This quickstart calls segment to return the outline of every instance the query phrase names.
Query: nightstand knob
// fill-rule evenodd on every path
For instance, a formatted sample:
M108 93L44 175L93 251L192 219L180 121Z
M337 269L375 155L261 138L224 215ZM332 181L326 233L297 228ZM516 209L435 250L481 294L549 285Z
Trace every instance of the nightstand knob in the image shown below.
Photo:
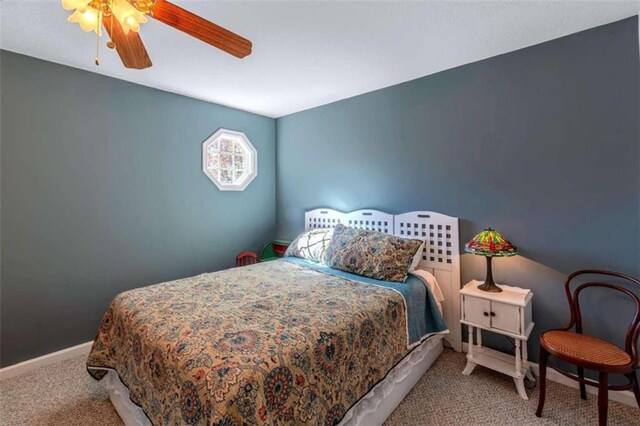
M489 313L485 312L484 311L484 316L487 317L489 316Z
M495 317L496 314L493 312L490 313L491 317Z

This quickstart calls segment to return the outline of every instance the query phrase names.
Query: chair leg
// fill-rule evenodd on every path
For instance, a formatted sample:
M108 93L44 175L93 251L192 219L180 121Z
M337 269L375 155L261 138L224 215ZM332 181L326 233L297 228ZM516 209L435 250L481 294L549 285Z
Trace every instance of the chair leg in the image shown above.
M637 372L633 372L627 375L632 384L632 389L635 396L636 402L639 408L640 408L640 382L639 384L640 379Z
M586 390L586 386L584 382L582 382L584 379L584 368L582 367L578 367L578 376L581 380L580 385L580 393L581 399L585 400L587 399Z
M599 426L606 426L607 422L608 398L608 374L600 372L599 375L598 405L599 421Z
M540 346L539 369L539 396L538 405L536 413L536 417L541 417L544 406L546 393L546 374L548 359L548 353Z

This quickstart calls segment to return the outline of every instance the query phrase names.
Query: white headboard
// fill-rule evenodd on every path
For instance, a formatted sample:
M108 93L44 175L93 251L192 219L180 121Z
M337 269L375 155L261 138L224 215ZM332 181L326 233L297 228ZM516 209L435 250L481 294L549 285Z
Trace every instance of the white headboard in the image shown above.
M389 234L393 232L394 216L377 210L360 210L344 214L342 223L346 226L380 232Z
M419 239L425 241L422 259L418 268L427 270L435 276L444 295L443 310L444 317L450 331L445 340L455 351L461 351L460 301L458 294L460 287L460 262L458 218L453 217L434 212L422 211L409 212L397 215L393 215L377 210L360 210L348 213L344 213L336 210L322 208L305 212L305 230L317 228L332 228L341 223L346 226L376 231L408 238Z
M305 231L318 228L334 228L337 224L341 223L345 215L341 212L330 209L316 209L305 213Z

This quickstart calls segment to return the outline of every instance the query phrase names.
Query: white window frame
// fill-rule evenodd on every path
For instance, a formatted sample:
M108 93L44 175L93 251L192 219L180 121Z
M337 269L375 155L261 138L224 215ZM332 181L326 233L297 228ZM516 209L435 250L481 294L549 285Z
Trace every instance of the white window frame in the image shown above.
M243 132L221 128L203 142L202 147L202 172L222 191L242 191L254 180L257 175L258 168L257 153L255 148L247 137ZM230 139L240 140L245 146L247 153L245 168L247 172L243 180L236 183L223 183L219 181L219 177L212 174L207 167L207 147L216 140L225 136Z

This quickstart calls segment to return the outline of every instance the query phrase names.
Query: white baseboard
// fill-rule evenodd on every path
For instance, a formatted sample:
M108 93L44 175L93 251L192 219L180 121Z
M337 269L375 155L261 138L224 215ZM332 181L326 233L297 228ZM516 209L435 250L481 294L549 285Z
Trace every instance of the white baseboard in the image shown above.
M93 341L91 341L45 355L35 358L16 364L0 369L0 381L4 380L27 373L41 367L49 365L68 359L83 355L88 355L90 351Z
M629 389L624 391L609 391L609 400L616 401L630 406L637 407L635 397ZM568 378L555 370L548 368L547 371L547 379L554 382L573 388L579 389L579 383ZM539 366L537 363L529 362L531 368L537 377L539 377ZM587 393L597 395L597 388L587 385L586 387ZM468 350L468 343L463 341L462 345L463 345L462 349L465 354Z

